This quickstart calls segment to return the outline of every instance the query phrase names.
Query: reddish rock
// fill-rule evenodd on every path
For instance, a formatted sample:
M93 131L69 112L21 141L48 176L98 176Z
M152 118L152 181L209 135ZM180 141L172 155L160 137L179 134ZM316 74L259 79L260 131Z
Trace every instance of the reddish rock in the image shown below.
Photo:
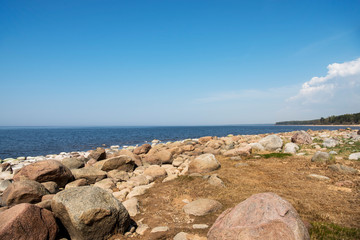
M172 153L168 150L160 150L162 151L155 152L151 152L151 151L147 154L145 156L144 161L148 162L150 164L159 164L157 165L168 163L172 163Z
M183 151L194 151L195 149L196 148L192 145L186 145L182 147Z
M140 157L132 152L126 149L123 149L117 152L116 156L125 155L126 155L132 158L132 159L135 163L138 166L142 166L142 163Z
M309 234L304 224L295 210L290 203L273 193L260 193L252 196L231 209L228 209L219 216L207 234L208 240L253 239L277 239L300 240L306 240L310 239Z
M118 170L128 171L132 171L136 168L135 163L131 157L126 155L121 155L116 157L110 158L96 162L93 166L101 170L105 171L109 171L117 169Z
M143 144L143 145L138 147L134 149L133 153L138 155L143 154L147 154L151 148L151 145L149 144Z
M49 194L48 190L41 184L37 182L30 180L26 180L24 181L20 181L12 183L3 193L2 198L2 205L8 205L8 206L17 204L22 203L36 203L41 201L43 195Z
M305 131L302 130L296 133L291 137L291 141L294 143L303 144L310 144L312 143L312 139L310 135Z
M106 153L104 148L99 147L95 150L92 150L89 155L88 157L89 159L93 159L97 161L99 161L105 159L106 159Z
M14 175L14 181L25 180L27 179L32 180L39 182L47 182L52 181L57 183L59 187L63 187L69 182L73 180L74 178L70 170L58 161L54 160L47 160L45 161L41 161L28 165L24 167L18 172Z
M53 215L50 211L41 208L30 204L24 203L15 206L7 210L0 213L0 239L5 240L21 239L32 240L52 240L56 239L56 235L58 230L55 219Z
M251 153L252 148L249 144L248 146L244 147L237 148L226 151L223 155L226 156L249 156Z
M213 137L211 136L205 136L198 139L198 140L200 144L204 144L211 140L212 140Z

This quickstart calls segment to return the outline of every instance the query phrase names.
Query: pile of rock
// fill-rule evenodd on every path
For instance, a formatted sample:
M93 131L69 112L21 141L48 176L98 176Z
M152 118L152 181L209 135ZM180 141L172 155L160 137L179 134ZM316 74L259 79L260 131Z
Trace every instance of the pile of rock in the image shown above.
M125 149L114 147L108 149L100 148L87 152L62 153L58 155L49 155L45 157L13 159L5 161L1 166L0 179L1 204L0 215L0 239L17 239L20 235L27 239L53 239L57 236L69 236L73 239L103 239L113 234L127 232L141 234L147 229L146 224L138 223L138 231L131 224L130 218L139 214L139 201L137 197L143 194L156 183L173 180L182 175L205 176L210 184L219 187L227 187L217 175L210 173L222 167L215 155L222 155L236 161L256 153L280 152L298 154L300 147L307 145L313 147L313 137L322 137L324 146L331 147L341 143L339 136L357 141L353 132L339 132L320 135L314 131L290 133L265 135L250 135L219 137L206 137L166 143L155 142ZM281 234L288 236L294 234L301 239L309 238L293 207L273 193L256 196L221 215L208 234L208 239L232 239L225 237L229 231L236 238L256 235L262 238L276 238ZM197 199L184 207L184 212L197 216L222 209L221 203L208 199ZM324 151L315 153L312 162L333 163L332 155ZM333 171L355 173L357 169L351 169L342 165L330 165ZM248 204L258 206L260 210L253 212L245 212ZM249 219L256 225L249 227L244 219ZM21 228L25 222L29 222L29 228ZM359 158L356 153L349 156L355 159ZM262 214L267 215L265 219L259 219ZM245 218L237 219L240 213ZM269 207L276 210L268 212ZM227 223L236 222L234 226ZM57 226L60 221L62 226Z

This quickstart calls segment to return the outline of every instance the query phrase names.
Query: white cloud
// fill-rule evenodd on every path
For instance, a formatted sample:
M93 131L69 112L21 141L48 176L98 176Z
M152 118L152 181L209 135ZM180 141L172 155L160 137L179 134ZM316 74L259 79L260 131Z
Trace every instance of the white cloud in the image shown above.
M299 100L303 103L309 103L324 102L329 101L330 98L334 98L336 96L344 98L348 96L338 96L339 92L344 93L344 90L348 89L350 91L356 87L360 86L360 58L352 61L341 63L335 63L328 65L328 72L326 76L320 77L314 77L309 81L305 82L297 95L288 99L289 101Z

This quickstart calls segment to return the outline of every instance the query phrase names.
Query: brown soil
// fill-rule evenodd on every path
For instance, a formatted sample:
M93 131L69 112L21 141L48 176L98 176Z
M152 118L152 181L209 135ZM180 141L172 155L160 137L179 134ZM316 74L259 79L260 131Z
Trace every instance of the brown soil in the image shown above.
M199 230L192 229L192 224L206 224L210 227L221 213L226 209L234 206L254 194L264 192L274 192L289 201L294 207L305 222L326 222L348 227L360 228L360 174L345 174L333 172L324 165L312 163L310 157L304 156L300 157L274 158L267 159L261 158L252 158L240 161L249 163L249 166L235 167L236 162L221 156L216 156L221 163L221 168L211 174L216 173L226 183L226 188L215 187L208 184L207 180L201 177L181 177L173 181L163 183L159 182L144 195L139 197L141 213L133 218L136 222L142 221L151 228L142 236L136 236L135 239L171 239L180 231L206 236L209 229ZM186 204L182 201L186 199L190 201L200 198L208 198L217 200L223 204L223 208L216 212L203 217L187 216L181 209ZM330 177L331 181L321 181L309 178L306 176L313 173ZM158 226L168 226L170 230L165 233L150 233L150 229ZM350 180L353 184L352 186L342 187L335 185L335 182ZM360 170L360 162L353 161L346 164ZM117 235L110 239L128 239L123 236Z

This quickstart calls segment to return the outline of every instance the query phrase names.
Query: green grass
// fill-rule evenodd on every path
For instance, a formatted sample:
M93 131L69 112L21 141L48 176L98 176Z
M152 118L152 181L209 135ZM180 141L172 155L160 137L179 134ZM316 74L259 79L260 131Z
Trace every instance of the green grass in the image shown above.
M293 155L289 153L270 153L268 154L260 154L261 157L262 155L262 157L267 159L268 158L285 158Z
M313 226L310 230L310 235L312 240L353 240L360 239L360 229L356 228L352 228L342 227L332 223L327 223L313 222L312 225Z
M346 157L352 153L360 151L360 141L354 141L354 144L347 143L352 141L349 141L344 144L336 146L337 147L329 148L329 150L333 150L337 152L340 155L344 155Z

